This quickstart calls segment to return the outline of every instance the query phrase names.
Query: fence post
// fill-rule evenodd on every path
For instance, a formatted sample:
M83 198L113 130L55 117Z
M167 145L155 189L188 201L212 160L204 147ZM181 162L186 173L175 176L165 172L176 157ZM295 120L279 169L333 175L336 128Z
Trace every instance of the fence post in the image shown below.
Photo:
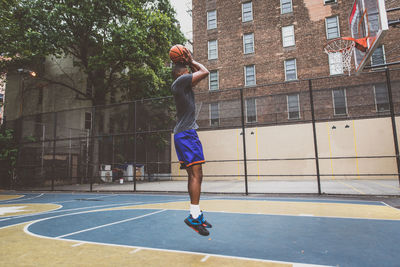
M134 104L134 146L133 163L134 163L133 170L134 190L132 191L136 192L136 160L137 142L137 102L135 99ZM143 174L144 176L144 173Z
M240 91L241 110L241 117L242 131L243 149L244 170L245 178L245 192L247 196L248 194L248 183L247 164L246 143L245 130L244 111L244 103L243 92L243 88L241 88Z
M53 152L52 159L53 157L52 164L52 171L51 186L51 190L54 191L54 181L56 173L55 174L56 161L55 163L56 148L57 130L57 112L54 112L54 117L53 124L54 122L53 129Z
M88 171L90 171L89 180L90 178L90 192L94 191L93 190L93 177L94 169L93 171L94 146L95 142L94 141L95 130L93 129L95 128L96 106L93 106L92 109L92 115L91 126L89 134L89 145L88 152L89 150L87 164ZM92 166L92 168L89 167Z
M388 92L390 111L391 119L393 135L395 150L397 167L397 171L399 182L399 188L400 186L400 165L399 152L399 148L397 134L396 124L394 110L393 100L391 84L390 73L389 68L386 68L386 79Z
M316 168L317 176L318 190L318 194L322 194L321 193L320 174L319 165L318 148L317 143L317 138L315 122L315 116L313 100L312 85L312 81L310 78L309 83L309 90L310 102L312 121L313 134L314 144L315 154Z

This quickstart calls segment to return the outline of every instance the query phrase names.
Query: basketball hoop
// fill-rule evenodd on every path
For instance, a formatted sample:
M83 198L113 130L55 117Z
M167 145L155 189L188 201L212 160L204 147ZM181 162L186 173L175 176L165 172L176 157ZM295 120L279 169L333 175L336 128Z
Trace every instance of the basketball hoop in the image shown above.
M352 54L355 48L364 52L366 51L367 47L366 43L368 38L355 39L351 37L341 37L332 40L327 43L324 48L324 52L334 59L335 59L336 64L332 65L338 73L342 73L348 71L350 76L351 66L351 62Z

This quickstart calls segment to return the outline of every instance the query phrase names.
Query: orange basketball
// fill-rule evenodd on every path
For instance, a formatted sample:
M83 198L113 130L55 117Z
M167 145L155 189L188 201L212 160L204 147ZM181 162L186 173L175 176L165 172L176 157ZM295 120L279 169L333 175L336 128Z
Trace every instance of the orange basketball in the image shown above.
M182 45L177 44L172 47L169 52L170 59L175 63L182 62L184 62L184 56L183 52L184 46Z

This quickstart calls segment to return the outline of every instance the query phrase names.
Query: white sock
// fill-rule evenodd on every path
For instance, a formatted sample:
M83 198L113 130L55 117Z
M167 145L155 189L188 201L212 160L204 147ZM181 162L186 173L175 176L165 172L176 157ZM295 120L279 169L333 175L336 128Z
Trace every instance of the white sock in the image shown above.
M198 218L201 213L200 208L200 206L198 205L194 205L190 204L190 213L194 219Z

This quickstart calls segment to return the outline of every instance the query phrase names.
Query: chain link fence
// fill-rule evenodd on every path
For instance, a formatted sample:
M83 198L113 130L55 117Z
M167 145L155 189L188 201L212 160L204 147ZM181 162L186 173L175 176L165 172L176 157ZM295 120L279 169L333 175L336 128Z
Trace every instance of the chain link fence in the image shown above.
M353 77L340 76L262 85L196 93L196 114L199 127L198 132L203 145L207 162L203 167L204 174L202 192L218 193L291 193L399 195L399 159L396 115L400 115L400 70L379 70ZM14 176L6 178L9 188L38 190L187 192L187 175L185 170L180 170L174 147L172 130L175 123L175 106L172 96L123 103L24 116L16 121L7 121L6 127L14 130L18 148L17 168Z

